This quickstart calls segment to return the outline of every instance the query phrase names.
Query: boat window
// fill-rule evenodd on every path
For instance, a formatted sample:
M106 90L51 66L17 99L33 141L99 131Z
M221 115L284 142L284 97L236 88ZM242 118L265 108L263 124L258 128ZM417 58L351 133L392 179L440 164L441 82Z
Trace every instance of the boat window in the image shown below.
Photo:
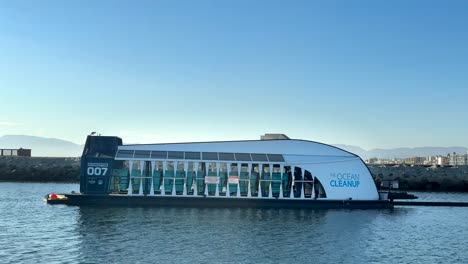
M229 160L235 160L234 155L234 153L219 153L219 160L224 160L228 161Z
M140 161L134 161L132 166L132 170L140 170Z
M216 163L210 162L212 163L206 163L207 171L208 172L216 173Z
M238 161L250 161L252 160L250 154L246 153L235 153L235 160Z
M281 168L279 165L274 165L273 168L273 172L276 173L282 173Z
M203 152L202 155L202 159L205 160L218 160L218 153L214 152Z
M284 159L282 155L278 154L267 154L268 158L270 162L284 162Z
M267 162L268 160L266 154L251 154L252 160L253 161L260 161Z
M168 161L166 164L166 170L172 171L173 169L174 171L174 166L173 162Z
M205 170L204 169L204 167L202 162L199 162L197 167L196 165L195 167L195 163L193 164L194 168L194 170L201 171Z
M220 172L226 172L227 170L227 164L225 163L221 163L220 166Z
M311 173L307 170L305 170L304 175L304 184L305 196L306 198L310 198L312 196L313 182L313 178Z
M119 158L133 158L134 150L119 150L116 157Z
M111 193L115 193L126 192L128 187L129 173L129 162L127 161L114 161L114 163L109 186L109 190Z
M148 151L136 150L134 154L134 158L150 158L150 151Z
M185 159L199 160L201 157L200 152L185 152Z
M231 172L235 172L237 176L238 168L237 163L228 164L230 165L230 170Z
M144 161L143 166L143 171L141 175L141 176L148 177L150 173L150 161Z
M188 167L188 171L196 171L199 169L195 166L195 162L189 162Z
M302 178L302 170L300 167L296 166L294 167L293 180L294 178L293 187L294 197L297 198L299 198L301 194L301 190L303 185Z
M184 159L184 152L180 151L169 151L168 154L168 159Z
M162 166L162 161L156 161L155 164L155 168L154 166L155 171L162 171L163 165Z
M326 198L327 196L325 191L321 183L317 177L315 177L314 180L314 198Z
M177 169L176 167L177 171L184 171L184 163L182 162L178 162L177 165Z
M151 158L156 159L167 159L167 151L152 151L151 156Z
M199 171L204 172L201 174L206 174L207 172L207 166L209 165L204 162L200 162L199 165Z
M248 164L241 163L241 167L239 168L241 168L241 172L248 172Z
M253 171L257 173L260 173L264 171L264 168L267 167L259 164L258 165L254 165L253 167Z

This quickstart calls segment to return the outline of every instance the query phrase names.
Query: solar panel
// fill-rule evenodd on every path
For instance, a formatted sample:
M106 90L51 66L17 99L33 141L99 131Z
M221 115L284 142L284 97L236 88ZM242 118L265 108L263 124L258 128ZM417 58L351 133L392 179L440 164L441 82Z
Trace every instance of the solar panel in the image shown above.
M236 161L251 161L251 157L250 154L246 153L235 153L235 157Z
M150 158L150 153L152 152L148 151L136 150L134 154L134 158Z
M167 151L152 151L151 156L151 158L156 159L167 159Z
M246 153L204 152L198 152L192 151L188 152L178 151L162 151L132 150L119 150L116 155L116 158L128 158L151 159L169 159L182 160L180 159L193 160L231 161L248 162L285 162L283 155L279 154L264 154L256 153L254 154Z
M266 154L251 154L252 160L253 161L268 162L268 160Z
M218 160L218 153L216 152L203 152L202 155L202 159L205 160Z
M133 158L134 151L132 150L119 150L116 156L118 158Z
M268 160L271 162L283 162L285 161L282 155L280 154L267 154Z
M219 153L219 160L229 161L233 161L235 160L234 153Z
M201 159L201 155L200 152L185 152L185 159L188 159L197 160Z
M184 159L184 152L180 151L169 151L168 154L168 159Z

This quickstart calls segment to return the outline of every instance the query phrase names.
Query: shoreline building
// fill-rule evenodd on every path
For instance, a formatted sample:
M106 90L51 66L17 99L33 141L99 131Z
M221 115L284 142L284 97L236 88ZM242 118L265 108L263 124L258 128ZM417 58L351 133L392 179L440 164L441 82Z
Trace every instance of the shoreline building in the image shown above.
M453 153L453 155L448 154L448 162L450 166L464 166L468 165L468 154L459 154Z
M21 148L17 149L0 149L0 156L10 156L27 157L31 157L31 149L26 149Z

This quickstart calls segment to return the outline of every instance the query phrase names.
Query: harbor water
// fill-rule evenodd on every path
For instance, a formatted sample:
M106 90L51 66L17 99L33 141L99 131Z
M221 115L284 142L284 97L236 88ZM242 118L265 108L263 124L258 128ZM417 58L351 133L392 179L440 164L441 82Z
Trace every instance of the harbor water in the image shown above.
M287 263L468 263L468 207L398 207L382 210L241 209L237 208L215 209L183 208L133 208L77 207L61 205L48 205L42 200L46 193L79 191L79 184L25 183L0 183L0 263ZM415 193L423 201L468 201L468 194L458 193Z

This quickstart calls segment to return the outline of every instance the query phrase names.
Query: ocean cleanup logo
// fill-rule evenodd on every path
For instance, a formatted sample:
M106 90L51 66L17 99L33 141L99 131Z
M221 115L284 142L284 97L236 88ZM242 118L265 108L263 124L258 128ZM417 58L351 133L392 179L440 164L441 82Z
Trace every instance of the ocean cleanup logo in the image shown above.
M330 176L335 179L330 180L330 186L333 187L351 187L355 188L359 187L360 182L359 179L359 174L353 173L331 173Z

